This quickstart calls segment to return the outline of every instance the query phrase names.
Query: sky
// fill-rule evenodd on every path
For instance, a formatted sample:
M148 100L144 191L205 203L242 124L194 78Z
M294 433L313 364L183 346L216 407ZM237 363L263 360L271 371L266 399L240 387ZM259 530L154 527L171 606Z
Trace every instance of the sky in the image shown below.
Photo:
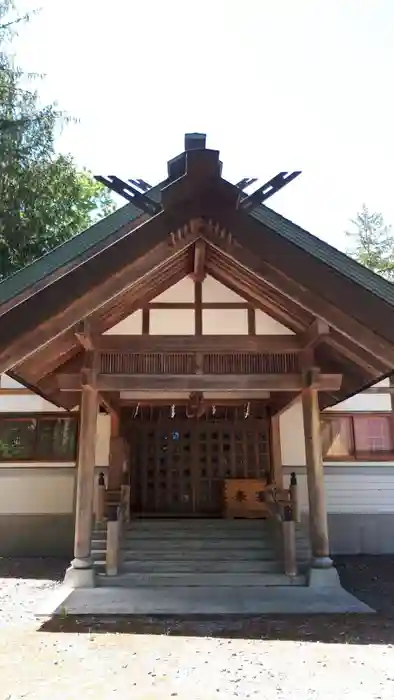
M281 170L301 169L303 174L271 199L268 205L339 249L348 246L345 234L362 203L383 213L387 223L394 223L394 203L392 173L394 158L394 0L199 0L198 4L185 0L19 0L20 10L41 7L41 11L21 31L13 47L20 67L46 75L37 85L42 101L52 101L79 121L65 128L58 141L59 150L71 152L78 163L98 174L113 174L128 178L140 177L153 184L166 176L166 161L182 151L185 131L207 132L207 147L220 150L224 176L233 183L245 177L257 177L261 185Z

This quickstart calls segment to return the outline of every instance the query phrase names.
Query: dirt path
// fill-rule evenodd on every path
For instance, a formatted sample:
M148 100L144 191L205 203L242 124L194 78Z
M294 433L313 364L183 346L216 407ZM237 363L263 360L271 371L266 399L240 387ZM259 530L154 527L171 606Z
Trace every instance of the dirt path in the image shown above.
M317 698L321 700L385 700L394 697L394 621L393 608L394 570L392 558L359 558L342 562L340 573L346 587L371 605L381 608L381 614L372 616L312 616L306 619L297 616L213 619L90 619L67 618L39 625L34 615L37 604L57 586L62 574L63 564L56 562L0 562L0 683L0 700L55 700L130 698L134 700L162 700L173 697L182 700L244 698L306 700Z

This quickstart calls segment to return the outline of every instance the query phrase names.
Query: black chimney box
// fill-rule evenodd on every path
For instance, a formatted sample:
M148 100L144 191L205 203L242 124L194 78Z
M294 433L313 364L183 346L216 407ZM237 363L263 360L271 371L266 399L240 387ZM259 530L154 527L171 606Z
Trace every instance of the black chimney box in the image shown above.
M206 134L198 133L186 133L184 143L185 151L206 149Z

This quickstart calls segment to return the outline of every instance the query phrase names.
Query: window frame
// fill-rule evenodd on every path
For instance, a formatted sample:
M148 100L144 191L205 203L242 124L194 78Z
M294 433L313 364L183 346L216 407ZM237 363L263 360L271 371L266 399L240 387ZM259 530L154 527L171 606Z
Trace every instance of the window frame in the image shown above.
M390 461L394 461L394 414L389 411L375 411L341 412L331 411L326 413L321 413L321 422L326 421L342 419L350 419L351 443L351 447L352 451L348 454L331 456L322 454L323 461L332 463L348 461L349 462L367 462L374 461L379 462ZM391 450L386 452L358 452L356 442L354 420L358 418L382 418L386 419L389 425L391 440Z
M2 457L0 453L0 465L7 463L20 463L24 464L35 463L45 464L58 463L76 463L77 457L79 440L80 420L80 416L79 412L66 413L60 412L37 412L15 413L5 413L0 412L0 421L16 421L21 422L35 420L36 426L34 436L34 455L27 457ZM76 426L76 434L74 455L68 459L63 456L54 456L50 459L46 459L38 454L38 447L40 443L39 437L40 435L40 422L46 420L52 420L57 420L61 419L66 420L73 420Z

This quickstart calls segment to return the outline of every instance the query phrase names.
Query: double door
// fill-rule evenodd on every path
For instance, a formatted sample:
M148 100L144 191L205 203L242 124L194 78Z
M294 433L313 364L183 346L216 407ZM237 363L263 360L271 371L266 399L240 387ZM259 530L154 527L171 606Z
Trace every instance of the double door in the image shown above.
M249 419L237 422L211 422L188 419L180 421L170 420L158 424L139 422L130 433L131 493L133 512L147 515L200 516L221 515L223 508L223 492L224 480L228 478L259 478L269 474L269 434L267 421Z

